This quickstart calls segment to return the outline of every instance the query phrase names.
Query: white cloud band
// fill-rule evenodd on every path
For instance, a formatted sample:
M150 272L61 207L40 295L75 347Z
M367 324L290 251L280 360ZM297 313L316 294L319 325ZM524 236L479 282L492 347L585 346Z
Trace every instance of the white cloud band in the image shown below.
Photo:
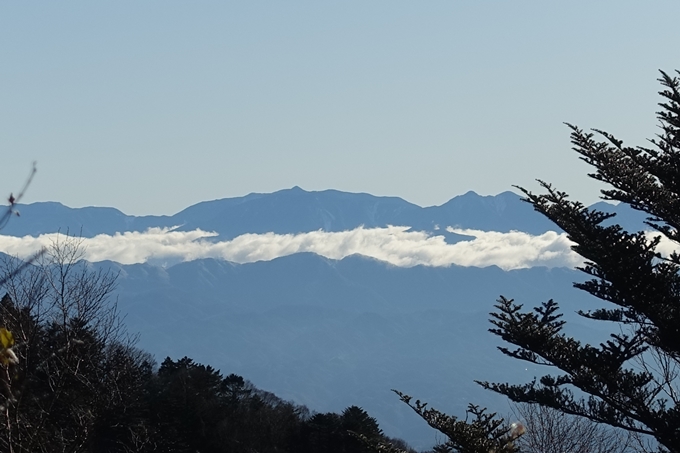
M245 234L228 241L215 241L217 234L198 230L182 232L164 228L151 228L144 232L128 232L83 239L84 258L90 261L112 260L124 264L140 263L149 261L157 263L187 261L203 258L220 258L240 263L268 260L300 252L312 252L334 260L354 254L366 255L401 267L409 267L417 265L442 266L454 265L483 267L495 265L506 270L538 266L557 267L561 266L572 267L580 263L580 257L570 250L571 243L564 234L549 232L536 236L521 232L502 233L446 228L451 232L475 238L449 245L443 236L433 236L423 232L407 231L409 227L391 226L385 228L362 228L341 232L328 232L318 231L296 234ZM60 234L55 233L34 237L28 236L22 237L0 236L0 251L21 257L26 257L57 240Z

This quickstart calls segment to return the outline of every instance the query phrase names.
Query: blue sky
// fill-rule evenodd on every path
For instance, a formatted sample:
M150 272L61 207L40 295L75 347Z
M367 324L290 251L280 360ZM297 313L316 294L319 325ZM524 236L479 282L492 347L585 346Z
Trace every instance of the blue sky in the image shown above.
M215 1L183 2L167 1L3 2L0 6L0 153L3 177L0 193L17 190L35 159L40 170L24 201L56 200L71 206L114 206L130 214L171 214L197 201L273 191L298 185L308 190L334 189L398 196L421 205L439 204L469 190L491 195L511 188L512 183L536 188L534 179L541 178L587 202L595 202L599 185L584 176L588 169L570 149L565 121L608 130L631 144L640 144L657 132L658 69L679 69L680 1L582 1L560 2L530 1Z

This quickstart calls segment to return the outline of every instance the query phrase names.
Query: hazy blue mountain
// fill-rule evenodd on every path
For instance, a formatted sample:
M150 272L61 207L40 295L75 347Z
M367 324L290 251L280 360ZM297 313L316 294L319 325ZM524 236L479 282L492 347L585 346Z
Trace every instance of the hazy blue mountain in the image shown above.
M182 263L166 269L146 264L124 266L110 262L96 264L119 273L118 302L131 332L140 332L140 346L154 353L158 359L187 356L229 372L241 373L257 386L320 411L338 411L351 404L362 406L376 417L389 435L399 436L423 448L434 443L434 433L390 392L394 387L453 413L462 414L469 401L506 411L506 401L478 388L473 379L527 381L540 372L516 360L505 359L495 348L500 342L488 332L488 313L501 293L532 306L553 297L562 303L572 331L582 338L602 341L602 327L577 317L574 309L586 307L593 301L572 287L572 282L584 279L578 272L559 268L536 268L505 272L498 268L426 267L401 268L358 255L337 261L306 253L263 262L240 264L211 259Z
M3 230L2 234L16 236L33 235L65 230L84 237L128 231L143 231L150 227L177 227L184 231L198 228L219 233L221 240L230 239L245 233L296 233L320 230L329 231L341 231L355 228L362 225L366 227L383 227L389 225L404 225L420 231L434 231L437 227L444 228L448 226L505 232L513 230L536 234L555 229L554 225L536 212L515 193L504 192L495 196L481 196L473 192L455 197L441 206L421 207L397 197L379 197L363 193L349 193L333 190L311 192L296 187L268 194L251 194L247 196L202 202L187 208L172 216L128 216L116 209L99 207L71 208L55 202L44 202L18 206L22 217L14 217ZM615 221L629 228L639 228L644 216L626 206L597 203L596 208L617 213ZM457 236L449 234L451 242L457 240Z
M457 226L467 228L501 231L519 230L531 233L541 233L551 229L551 224L513 193L505 192L495 196L481 196L471 192L454 198L443 205L423 208L396 197L381 197L360 193L349 193L332 190L309 192L295 187L269 194L251 194L246 196L199 203L171 216L128 216L113 208L70 208L57 203L36 203L18 206L22 216L15 218L3 229L3 234L16 236L31 235L67 230L88 238L101 233L111 234L126 231L143 231L150 227L167 227L178 226L182 230L200 229L219 232L221 239L229 239L245 233L296 233L320 230L329 231L341 231L355 228L361 225L368 227L383 227L389 225L405 225L420 230L432 231L436 227Z
M21 216L13 216L1 231L2 235L19 236L29 235L33 236L60 231L83 237L92 237L98 234L113 234L117 232L132 231L142 231L155 226L172 226L169 216L129 216L114 208L102 207L69 208L58 202L37 202L30 204L20 204L17 208Z
M614 205L606 202L598 202L590 207L606 213L613 213L617 215L604 223L607 225L618 224L628 231L647 230L651 228L643 223L650 217L644 212L634 210L627 205L623 204Z
M342 231L355 228L361 225L368 227L385 226L394 222L401 217L409 218L423 209L397 197L377 197L367 194L356 194L330 190L319 192L308 192L297 187L267 195L254 197L237 204L232 203L232 199L221 200L213 204L214 210L207 215L196 220L192 217L194 206L181 212L174 218L183 219L183 230L203 228L220 233L220 237L234 237L244 233L263 233L272 231L279 233L295 233L313 231L321 229L325 231Z

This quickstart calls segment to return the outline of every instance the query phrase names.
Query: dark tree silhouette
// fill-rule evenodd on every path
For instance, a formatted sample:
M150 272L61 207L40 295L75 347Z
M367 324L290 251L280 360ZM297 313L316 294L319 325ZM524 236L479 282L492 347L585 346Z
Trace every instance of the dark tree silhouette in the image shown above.
M676 253L664 254L658 249L662 240L677 246L680 236L680 80L662 72L661 110L658 115L662 130L649 148L624 146L622 142L606 132L587 133L571 125L573 149L596 170L590 176L612 187L602 191L603 199L622 202L648 214L647 224L656 234L625 231L613 222L612 215L589 209L546 183L540 182L547 194L537 195L523 189L527 201L567 233L575 251L586 260L580 269L592 279L574 285L604 301L602 307L579 313L587 318L618 323L621 331L599 346L585 344L564 334L557 303L549 301L529 312L523 312L521 306L505 298L500 299L492 320L495 328L490 330L517 348L500 348L508 356L557 368L561 374L543 376L537 381L522 385L481 383L485 387L506 395L515 401L535 403L633 432L652 436L670 452L680 452L680 399L676 369L680 362L680 256ZM653 357L660 358L661 368L646 366Z
M620 331L598 346L585 344L563 333L564 324L557 303L551 300L527 312L512 300L501 296L492 315L493 332L516 348L498 348L507 356L555 368L558 372L522 385L480 382L482 386L507 396L515 402L536 404L627 431L637 436L650 436L658 442L661 451L680 453L680 253L663 253L662 242L675 249L680 241L680 80L661 71L660 132L649 147L628 147L609 133L597 130L589 133L569 124L573 149L596 170L588 176L611 186L601 192L604 200L617 201L648 214L646 224L653 232L628 232L615 223L614 215L590 209L544 182L538 181L547 193L538 195L519 187L528 202L563 230L574 243L573 250L584 258L585 264L579 268L592 279L574 285L604 302L599 308L579 312L584 318L615 323ZM473 421L458 419L429 408L418 400L412 405L410 396L401 394L401 398L432 426L449 437L437 450L471 453L510 451L517 449L511 425L472 406ZM378 451L397 451L382 444Z
M117 451L119 442L125 442L133 421L139 393L142 389L145 376L151 372L151 361L148 356L134 349L131 341L120 324L115 305L109 298L115 284L115 275L94 271L80 260L78 241L71 238L53 245L39 260L27 267L19 260L8 258L2 264L5 295L0 303L0 325L12 332L16 342L14 350L19 359L5 375L3 381L2 422L0 426L0 450L9 452L96 451Z

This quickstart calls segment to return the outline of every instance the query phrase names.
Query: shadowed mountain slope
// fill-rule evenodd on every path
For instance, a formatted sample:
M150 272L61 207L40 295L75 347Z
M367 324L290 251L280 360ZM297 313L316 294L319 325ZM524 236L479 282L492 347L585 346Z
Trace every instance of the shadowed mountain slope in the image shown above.
M523 382L540 372L521 362L504 357L496 348L500 341L488 332L488 314L500 293L532 306L553 297L563 304L570 329L589 341L605 340L605 334L574 314L576 307L583 308L590 301L585 294L572 288L573 281L582 279L578 272L560 268L536 268L505 272L496 267L400 268L358 254L336 262L307 252L263 262L240 264L211 259L181 263L167 269L146 264L123 266L109 261L95 264L119 273L118 303L130 330L141 334L140 346L161 358L168 356L179 358L186 355L230 373L242 374L261 388L319 411L338 411L351 404L359 405L375 416L388 435L397 436L423 448L434 444L434 433L389 391L395 387L454 414L462 414L469 401L506 411L505 401L475 385L473 379Z

